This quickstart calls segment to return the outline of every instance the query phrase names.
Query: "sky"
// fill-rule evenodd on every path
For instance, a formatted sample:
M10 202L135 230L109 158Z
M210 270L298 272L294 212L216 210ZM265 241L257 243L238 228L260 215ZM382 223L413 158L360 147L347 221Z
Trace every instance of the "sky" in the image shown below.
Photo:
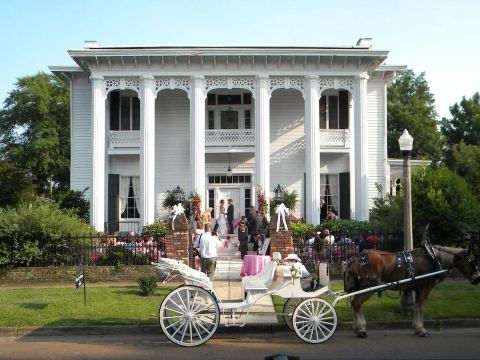
M480 0L381 0L344 0L340 1L306 0L156 0L117 0L113 1L91 0L74 1L68 0L0 0L0 105L15 87L16 78L47 71L49 65L75 65L66 50L83 48L83 40L96 40L103 46L339 46L353 46L362 37L373 37L374 49L391 51L385 64L409 66L417 75L424 72L436 102L437 111L440 117L450 117L449 107L464 97L471 98L480 88Z

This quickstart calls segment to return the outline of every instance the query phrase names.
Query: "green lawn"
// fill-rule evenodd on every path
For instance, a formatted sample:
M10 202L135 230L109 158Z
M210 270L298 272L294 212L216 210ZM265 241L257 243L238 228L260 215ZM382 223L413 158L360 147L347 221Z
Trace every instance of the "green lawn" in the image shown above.
M0 288L0 327L51 326L117 325L157 325L157 312L162 299L172 288L158 286L154 296L141 297L139 288L135 286L130 287L111 287L107 288L95 287L87 288L87 308L83 302L83 289L63 288L5 289ZM480 286L473 286L464 281L445 281L434 289L426 306L425 319L472 318L480 318ZM366 320L393 320L410 319L398 313L399 299L384 295L379 299L376 294L364 305ZM347 299L337 304L336 311L341 321L351 321L351 310ZM283 299L274 297L277 312L281 313L283 306ZM332 288L337 289L342 288L340 282L332 282ZM388 292L393 296L399 296L394 292Z
M77 290L70 288L0 289L0 327L51 326L115 325L149 325L158 324L157 315L161 300L172 288L158 287L154 296L144 297L140 295L139 287L111 287L107 288L95 287L87 288L87 307L84 306L83 287Z
M435 287L431 293L425 307L424 320L439 319L480 318L480 286L472 286L465 280L457 281L446 280ZM362 306L367 321L378 320L411 320L411 317L403 316L399 311L399 305L400 301L398 292L388 291L379 298L376 293ZM340 321L352 321L352 311L349 302L349 298L338 303L335 309ZM274 297L274 302L277 312L282 312L284 299L278 297ZM342 289L343 284L339 281L333 281L331 286L333 290L337 291Z

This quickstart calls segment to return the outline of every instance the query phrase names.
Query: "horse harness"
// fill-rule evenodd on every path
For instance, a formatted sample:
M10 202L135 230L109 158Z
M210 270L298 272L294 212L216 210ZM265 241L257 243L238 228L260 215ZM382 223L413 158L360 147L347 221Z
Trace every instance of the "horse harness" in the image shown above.
M396 253L396 269L399 271L406 270L407 276L414 280L415 280L415 270L413 258L412 254L406 250L401 252ZM357 274L354 278L357 288L368 286L374 286L379 284L378 280L374 278L370 278L367 276L358 276ZM443 269L443 268L435 252L429 242L425 242L423 245L426 253L425 255L431 258L431 259L438 269L439 270ZM361 253L359 259L359 264L362 270L361 273L365 274L369 272L366 271L370 265L368 257L368 250ZM347 264L348 268L350 265L350 260ZM380 290L379 295L380 297Z
M406 250L403 250L405 251L396 254L397 266L398 269L401 269L404 265L406 268L407 274L409 278L415 279L415 271L413 262L413 258L410 252Z

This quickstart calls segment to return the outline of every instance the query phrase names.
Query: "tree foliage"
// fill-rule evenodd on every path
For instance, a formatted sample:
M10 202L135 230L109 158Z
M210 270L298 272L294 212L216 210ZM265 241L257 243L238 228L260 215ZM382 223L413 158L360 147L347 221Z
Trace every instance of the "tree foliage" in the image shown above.
M476 198L469 189L465 181L459 176L444 166L437 168L425 168L414 172L412 176L412 198L414 246L419 246L424 229L429 224L429 232L433 242L441 244L459 244L466 235L480 230L480 204ZM397 196L387 196L386 200L377 199L371 212L370 220L378 231L396 234L403 231L403 194L397 192Z
M462 141L458 144L453 144L448 153L447 164L451 170L455 171L459 175L464 178L472 192L480 199L480 146L474 145L467 145Z
M55 76L42 73L36 75L19 78L15 85L15 89L10 92L4 103L4 107L0 112L0 138L2 145L0 149L2 159L16 165L16 169L11 170L29 175L38 195L49 195L50 182L61 188L68 188L69 182L70 146L69 91L68 86Z
M0 189L2 189L0 196L0 207L12 207L21 201L32 201L35 197L35 186L31 174L20 166L19 165L8 160L0 160Z
M438 159L441 153L441 138L440 134L437 130L437 114L435 108L434 98L431 92L424 73L417 76L411 69L408 69L389 85L387 99L387 126L388 132L387 136L388 152L388 157L401 157L398 140L404 129L408 129L409 133L415 138L412 153L413 158L425 158L434 160Z
M460 104L456 103L450 107L450 112L453 117L449 119L445 118L442 119L441 127L441 131L445 138L448 145L458 144L463 141L467 145L473 145L480 146L480 95L477 91L470 99L463 97Z
M89 201L85 199L85 192L89 189L87 188L82 191L70 190L66 190L57 191L54 195L54 199L58 204L60 209L70 210L80 219L88 223L90 215L90 205Z
M56 203L49 200L38 199L30 203L20 203L17 208L5 210L0 209L0 266L9 265L28 265L36 261L41 261L52 257L59 261L66 256L74 256L69 247L73 244L67 242L65 237L69 235L83 236L96 234L95 229L78 219L71 211L61 210Z
M446 163L449 168L454 171L466 180L470 188L480 200L480 186L478 181L480 174L480 95L477 91L470 99L463 97L460 103L456 103L450 107L450 112L452 116L450 119L444 118L442 120L441 131L446 140L448 146L446 149Z

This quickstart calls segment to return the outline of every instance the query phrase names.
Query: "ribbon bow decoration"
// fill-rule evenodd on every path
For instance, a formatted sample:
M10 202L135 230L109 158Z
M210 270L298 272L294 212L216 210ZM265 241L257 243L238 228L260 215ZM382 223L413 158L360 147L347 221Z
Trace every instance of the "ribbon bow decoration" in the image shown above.
M289 212L288 208L283 204L285 203L282 203L277 207L276 212L278 214L277 219L277 223L276 230L278 233L280 226L280 219L282 219L285 230L289 230L288 229L286 221L286 216Z
M184 214L185 210L182 204L180 203L177 204L179 205L174 205L172 211L173 216L172 223L172 230L176 230L174 228L174 223L177 216L177 215Z

